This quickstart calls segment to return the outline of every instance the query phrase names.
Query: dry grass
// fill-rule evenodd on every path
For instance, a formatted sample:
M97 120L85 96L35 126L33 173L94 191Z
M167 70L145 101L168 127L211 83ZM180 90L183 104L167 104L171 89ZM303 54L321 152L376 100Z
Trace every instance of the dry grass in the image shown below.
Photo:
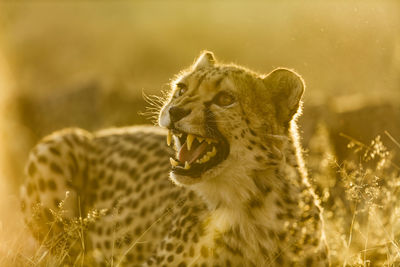
M368 144L364 144L353 138L343 134L349 141L348 147L355 153L359 155L357 162L346 160L339 164L330 150L330 146L326 130L322 125L313 138L312 142L317 153L309 155L310 165L314 167L313 178L323 202L327 238L331 249L331 254L334 265L351 266L397 266L400 262L399 238L400 228L400 217L398 201L400 190L400 169L392 159L394 152L389 152L378 136Z

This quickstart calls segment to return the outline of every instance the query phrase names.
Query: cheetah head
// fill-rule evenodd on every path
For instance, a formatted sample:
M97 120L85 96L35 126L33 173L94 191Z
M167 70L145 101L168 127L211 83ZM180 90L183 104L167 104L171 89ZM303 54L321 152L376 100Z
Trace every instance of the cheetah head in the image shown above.
M170 158L171 166L171 177L174 182L180 185L193 185L220 176L238 168L254 168L268 161L268 156L271 152L268 136L288 136L290 122L299 109L301 99L304 89L304 83L300 76L290 70L279 68L266 75L261 75L239 66L218 64L212 52L204 51L190 68L183 72L172 82L170 95L160 112L159 119L159 125L168 129L167 143L174 146L176 152L174 157Z

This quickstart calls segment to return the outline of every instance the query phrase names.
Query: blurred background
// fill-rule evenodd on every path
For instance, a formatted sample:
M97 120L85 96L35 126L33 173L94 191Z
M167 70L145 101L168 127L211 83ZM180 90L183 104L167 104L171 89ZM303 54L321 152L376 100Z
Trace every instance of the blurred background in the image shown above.
M202 49L212 50L219 61L237 63L266 74L280 66L294 69L304 77L307 85L304 101L304 114L300 120L303 142L307 154L313 154L309 141L322 124L338 161L351 157L346 146L349 140L340 136L340 132L366 143L379 134L390 150L396 146L384 131L400 140L400 3L396 1L315 1L93 1L0 1L0 195L0 240L20 224L9 224L11 214L18 218L18 187L24 180L23 170L28 152L39 139L58 129L71 126L94 130L114 126L124 126L153 122L139 114L147 109L142 93L160 95L161 90L167 88L169 80L182 69L190 65ZM4 241L1 253L7 253Z

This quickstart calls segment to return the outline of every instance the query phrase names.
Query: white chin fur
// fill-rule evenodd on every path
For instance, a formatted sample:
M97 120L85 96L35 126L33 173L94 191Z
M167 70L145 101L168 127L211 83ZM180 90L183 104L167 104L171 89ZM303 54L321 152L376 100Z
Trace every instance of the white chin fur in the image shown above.
M180 175L170 172L170 178L176 185L181 186L187 186L195 184L201 181L202 179L201 177L193 178L188 176Z

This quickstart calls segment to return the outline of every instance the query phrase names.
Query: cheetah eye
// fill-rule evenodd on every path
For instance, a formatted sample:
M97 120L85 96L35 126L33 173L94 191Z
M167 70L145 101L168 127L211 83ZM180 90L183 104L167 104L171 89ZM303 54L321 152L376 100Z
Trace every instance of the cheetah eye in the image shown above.
M178 83L176 86L177 90L177 96L181 96L182 95L187 91L187 87L186 85L182 83Z
M217 96L215 100L215 103L220 106L226 106L230 105L235 101L234 97L230 94L226 92L220 92Z

